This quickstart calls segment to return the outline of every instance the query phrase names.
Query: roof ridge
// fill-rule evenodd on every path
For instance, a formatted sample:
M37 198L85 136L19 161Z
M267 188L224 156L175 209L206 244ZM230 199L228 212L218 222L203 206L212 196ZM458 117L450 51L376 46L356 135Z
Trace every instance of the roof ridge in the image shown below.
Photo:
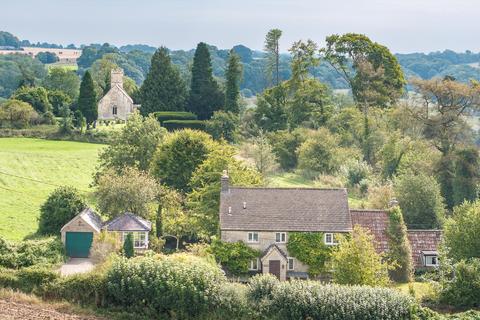
M134 219L140 224L144 226L145 228L149 228L149 226L144 223L147 221L142 218L138 216L131 212L126 212L123 214L131 216Z
M387 212L387 210L385 209L361 209L351 208L350 211L367 212Z

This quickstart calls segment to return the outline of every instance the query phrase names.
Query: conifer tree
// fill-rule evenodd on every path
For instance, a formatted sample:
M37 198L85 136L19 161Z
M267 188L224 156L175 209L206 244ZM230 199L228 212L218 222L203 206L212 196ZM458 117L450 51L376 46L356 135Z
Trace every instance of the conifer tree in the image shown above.
M134 249L134 244L133 233L128 233L127 236L124 241L123 246L123 252L126 258L132 258L134 255L135 254Z
M412 279L413 267L411 253L411 249L407 233L407 228L404 222L401 210L399 206L395 206L389 210L389 222L387 231L387 235L389 247L388 256L389 259L396 262L396 268L389 272L392 279L397 282L408 282Z
M93 80L91 75L89 71L86 72L82 79L78 101L78 109L82 114L85 118L87 123L87 129L93 123L97 120L98 114L96 94Z
M152 57L150 70L140 90L141 102L140 112L145 116L153 112L160 111L183 111L185 107L185 103L187 95L186 86L177 67L172 64L167 48L161 47L156 51Z
M232 50L231 50L229 55L228 64L226 72L226 81L225 104L225 111L230 112L237 114L239 113L239 106L240 84L241 78L242 68L239 56Z
M195 113L200 120L208 119L212 116L214 111L221 109L224 104L224 96L212 74L212 68L210 56L207 45L202 42L197 45L193 61L191 85L188 106L188 111Z
M267 76L272 83L277 86L280 82L279 71L280 57L279 40L282 34L282 31L278 29L271 29L267 34L265 40L265 50L267 54Z

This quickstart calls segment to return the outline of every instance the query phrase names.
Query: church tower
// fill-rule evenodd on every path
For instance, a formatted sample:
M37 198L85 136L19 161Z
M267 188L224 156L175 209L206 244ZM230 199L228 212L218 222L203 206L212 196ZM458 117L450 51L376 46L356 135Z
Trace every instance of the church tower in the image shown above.
M121 68L117 69L112 69L111 72L111 87L113 87L116 85L121 86L119 87L123 88L123 78L124 74L123 69L119 69Z

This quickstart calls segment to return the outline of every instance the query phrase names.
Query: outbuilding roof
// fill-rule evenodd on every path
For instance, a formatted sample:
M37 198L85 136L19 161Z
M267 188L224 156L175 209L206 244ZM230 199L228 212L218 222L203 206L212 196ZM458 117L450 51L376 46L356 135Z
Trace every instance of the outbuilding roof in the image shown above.
M113 219L106 223L103 228L107 229L109 231L150 231L152 227L151 222L144 219L129 212L127 212Z
M353 229L349 209L346 189L285 188L227 187L221 192L220 201L220 229L225 230L276 231L300 231L307 232L311 231L330 232L349 232Z
M66 224L62 227L61 231L69 225L75 221L80 218L82 219L95 230L98 232L101 230L103 223L100 216L95 213L91 208L86 208L83 210L76 216Z

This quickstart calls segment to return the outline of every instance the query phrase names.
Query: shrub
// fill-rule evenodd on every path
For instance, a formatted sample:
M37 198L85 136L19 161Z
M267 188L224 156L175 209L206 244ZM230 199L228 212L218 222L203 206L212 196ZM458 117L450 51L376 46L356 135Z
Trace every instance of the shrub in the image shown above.
M61 262L63 259L63 245L59 239L55 238L49 238L23 241L17 244L10 243L1 238L0 239L0 266L8 268L20 268L27 267L39 264L53 264Z
M38 232L41 234L59 234L62 227L64 225L84 209L85 209L87 205L76 189L68 186L64 186L56 189L51 193L40 209L39 228Z
M22 86L16 90L13 94L11 98L14 99L23 101L30 104L38 113L44 113L52 110L52 107L48 99L48 91L43 87L28 87Z
M290 170L296 168L298 159L297 158L297 154L296 152L298 148L305 140L305 134L299 129L290 132L287 130L282 130L274 132L269 135L269 139L272 146L272 150L277 158L281 168L284 170Z
M236 139L235 133L238 127L239 119L237 115L231 112L215 111L211 119L206 122L206 130L215 140L224 139L229 142L234 142Z
M454 270L453 275L449 278L444 278L442 281L443 288L440 294L440 301L449 305L452 305L456 307L467 307L469 308L480 307L480 259L473 259L469 260L462 260L454 265Z
M234 275L238 275L243 274L248 272L248 267L250 261L259 257L261 253L257 250L253 249L241 241L236 242L232 243L226 242L222 242L221 240L213 239L210 249L218 262L222 264L225 268L229 272Z
M162 123L162 124L168 131L172 131L186 129L192 129L197 130L206 131L206 123L208 122L201 120L167 120Z
M259 274L251 278L248 284L248 290L247 294L248 298L252 301L258 301L264 299L273 299L273 293L276 288L280 283L276 276L269 274Z
M163 125L164 120L165 121L174 120L197 120L197 116L194 114L190 112L179 112L167 111L163 111L161 112L154 112L153 114L156 119Z
M52 270L50 266L31 266L24 268L20 269L16 272L18 280L17 284L17 288L27 293L37 291L42 291L43 287L54 281L59 277L58 273Z
M107 232L106 230L102 230L99 234L95 234L93 240L92 246L90 252L90 256L92 260L96 263L100 263L105 261L109 255L119 251L121 246L118 237L116 233Z
M351 237L345 237L340 240L338 247L332 252L332 257L333 281L339 284L360 285L383 286L389 284L388 273L389 266L382 260L382 256L377 253L373 245L374 239L372 235L367 231L358 226L355 226Z
M38 115L31 105L25 102L17 100L7 100L6 102L0 105L0 127L10 127L18 129L25 128L34 121L34 120L38 118Z
M199 258L184 254L179 254L172 256L152 256L129 259L121 258L117 259L107 273L107 298L113 305L122 306L129 306L133 310L139 310L159 315L168 314L175 314L179 318L196 318L203 314L209 313L215 304L215 298L218 294L220 286L224 284L225 279L219 268Z
M362 161L353 161L348 164L342 168L347 181L347 185L350 187L354 187L359 185L362 181L368 179L370 175L371 171L370 166L366 162Z
M276 319L362 319L366 320L371 319L410 319L412 309L416 306L413 299L397 291L390 289L355 286L322 285L318 282L304 281L292 281L280 283L273 292L273 296L270 316Z

